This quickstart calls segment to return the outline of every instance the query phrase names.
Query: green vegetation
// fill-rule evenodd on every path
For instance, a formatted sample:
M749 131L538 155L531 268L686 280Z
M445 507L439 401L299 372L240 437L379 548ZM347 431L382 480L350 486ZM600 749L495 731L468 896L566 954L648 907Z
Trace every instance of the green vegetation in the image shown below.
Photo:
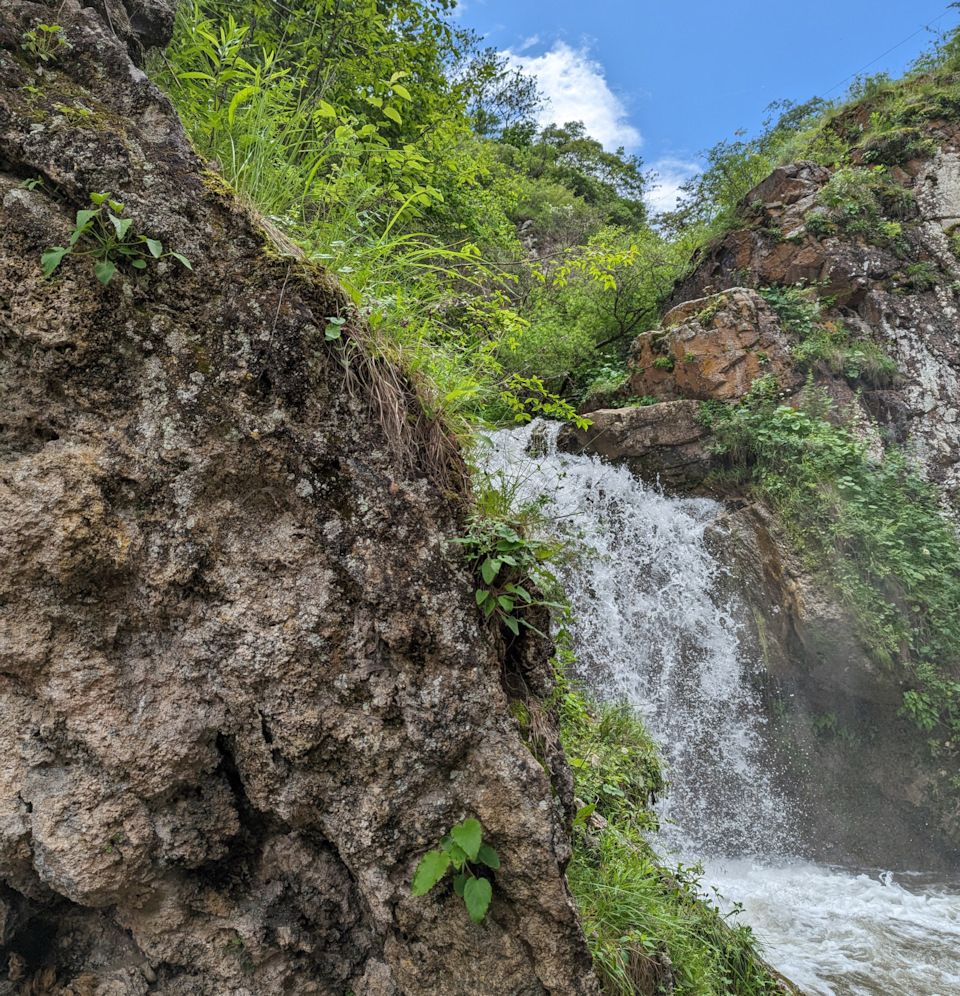
M883 386L891 383L897 375L896 364L876 344L851 332L840 322L824 320L822 313L829 301L817 298L812 291L797 287L767 287L758 290L779 317L783 328L794 335L797 340L792 347L792 357L797 367L804 372L821 369L843 376L852 383L862 382L875 386Z
M784 404L774 378L760 378L742 404L730 407L712 403L702 404L702 418L713 427L718 447L754 492L776 510L809 567L829 577L859 623L859 636L877 661L904 669L914 687L905 694L904 714L928 731L941 724L952 733L960 732L960 683L952 678L960 661L960 550L954 525L942 515L938 489L922 480L899 449L890 446L881 456L871 452L869 437L854 411L838 411L824 393L809 384L799 408Z
M743 996L782 992L760 958L750 928L730 923L701 893L698 867L665 868L644 837L658 823L651 806L666 789L658 751L638 716L625 706L590 704L571 682L559 676L556 701L560 713L562 744L574 770L577 794L582 805L575 820L573 857L567 872L603 987L610 996L642 996L667 990L683 996ZM560 662L572 663L568 650L561 653Z
M55 61L59 53L72 47L63 36L63 28L57 24L50 25L39 22L35 27L22 35L23 40L21 47L28 55L45 63Z
M463 899L471 920L477 924L483 920L492 898L492 886L488 878L478 873L479 864L495 871L500 868L500 859L495 849L482 843L482 826L476 819L467 819L463 823L452 827L450 833L442 838L439 849L428 851L418 864L410 891L413 896L422 896L432 889L444 876L448 868L452 868L456 873L453 878L453 887L456 895Z
M231 190L261 220L267 254L282 254L290 267L320 264L338 277L350 299L347 313L327 317L324 337L339 346L353 327L365 328L364 349L401 371L446 439L457 439L467 452L483 427L545 416L569 420L588 396L612 404L653 404L656 399L630 397L627 360L632 339L657 326L662 306L700 248L732 227L755 226L773 240L791 239L743 197L778 165L803 158L831 168L832 176L802 217L806 233L820 239L841 236L892 250L903 262L891 289L900 294L929 292L939 277L910 241L917 209L899 166L935 151L924 124L960 120L960 29L943 38L904 80L861 78L841 101L773 104L760 136L721 143L705 154L706 168L688 185L682 206L652 223L644 213L642 164L636 157L605 151L576 121L537 125L542 100L534 83L455 25L452 0L298 0L282 7L264 0L198 0L178 6L176 40L148 68L176 106L197 149L211 164L210 190ZM740 406L703 406L733 476L777 510L811 568L829 577L860 620L860 635L878 658L911 677L903 712L924 730L960 730L960 684L950 679L960 661L960 550L932 487L922 483L895 446L880 458L869 446L867 429L810 386L798 407L785 405L773 378L761 378ZM558 709L581 801L569 874L606 993L629 996L672 986L676 994L752 994L775 990L746 927L732 927L698 896L697 870L661 868L643 836L655 826L650 804L665 787L655 748L636 718L624 709L589 705L561 678L557 700L540 705L515 701L515 715L537 754L537 709ZM477 573L477 606L505 640L516 639L543 606L536 589L557 589L547 565L558 550L532 537L537 508L511 512L509 485L480 485L460 543ZM840 374L853 386L889 384L897 373L888 356L830 315L832 303L810 288L760 288L794 340L793 359L809 375ZM48 274L69 254L93 256L104 284L122 261L137 269L166 254L156 240L129 237L130 221L106 193L93 211L79 212L71 243L43 255ZM479 922L493 891L478 865L496 868L477 821L468 819L422 859L412 888L418 896L436 886L452 866L454 888ZM28 56L53 59L60 37L52 30L23 40ZM722 298L698 317L708 329ZM661 354L653 364L669 371L677 360Z
M77 211L75 227L69 238L67 247L52 247L42 255L41 261L45 276L51 277L66 256L88 256L95 260L94 270L97 278L104 285L108 284L116 271L118 263L126 262L136 269L146 269L148 261L171 257L188 269L192 269L191 263L185 256L173 251L164 252L160 241L141 235L132 237L128 234L134 219L121 217L125 204L112 199L109 192L90 194L93 208Z

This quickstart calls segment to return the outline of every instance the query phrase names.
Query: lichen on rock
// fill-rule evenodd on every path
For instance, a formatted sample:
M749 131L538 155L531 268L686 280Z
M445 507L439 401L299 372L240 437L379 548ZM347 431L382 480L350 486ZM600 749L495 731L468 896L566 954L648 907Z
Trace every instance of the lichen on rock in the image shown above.
M105 0L97 7L9 0L0 14L0 943L0 993L18 993L25 978L104 993L226 994L593 994L598 989L563 873L571 848L550 778L520 739L501 687L505 649L482 627L459 545L449 469L426 457L432 426L398 373L365 356L362 324L332 280L294 256L268 252L263 229L228 197L212 191L169 103L136 66L143 45L164 41L172 23L172 4ZM86 261L66 259L52 281L40 271L43 250L64 243L77 210L98 190L122 198L135 229L192 260L192 273L166 261L98 283ZM413 899L409 885L419 857L464 816L476 817L501 857L491 911L474 925L451 890ZM18 47L23 31L55 14L70 45L51 65L34 66ZM351 315L354 344L348 371L320 330L329 314ZM543 667L542 646L511 651L517 667ZM81 99L90 115L58 115L55 105ZM377 378L395 410L384 413Z

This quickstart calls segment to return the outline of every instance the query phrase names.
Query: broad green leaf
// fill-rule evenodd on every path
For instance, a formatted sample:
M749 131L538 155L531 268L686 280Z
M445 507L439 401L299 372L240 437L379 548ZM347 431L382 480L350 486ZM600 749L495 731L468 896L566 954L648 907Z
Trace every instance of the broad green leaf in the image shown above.
M97 210L85 209L77 212L76 217L76 224L77 228L83 228L100 212Z
M499 596L497 600L500 606L505 612L510 613L514 610L514 601L510 598L506 596Z
M162 251L162 244L160 241L141 236L142 241L146 244L149 251L154 258L160 258Z
M477 604L480 605L484 603L490 593L488 589L478 589L475 596Z
M41 256L41 264L46 276L50 277L59 265L63 257L70 252L70 248L56 247L50 249Z
M113 262L106 260L100 260L95 265L95 273L97 278L102 284L107 285L114 274L116 267Z
M455 893L458 897L463 898L465 885L469 877L466 873L461 873L454 877L454 887Z
M191 271L193 268L191 262L184 256L179 253L175 252L171 252L170 255L176 259L184 266Z
M487 618L492 614L497 605L495 597L486 601L483 606L484 617Z
M494 848L488 845L483 845L478 852L478 860L492 869L498 869L500 866L499 856Z
M441 849L448 852L454 845L453 838L446 834L441 840L440 845Z
M389 81L388 81L391 86L398 80L404 77L409 75L409 71L398 71L393 73Z
M503 621L514 634L518 636L519 634L519 622L513 615L503 615Z
M412 98L409 92L404 86L397 84L393 84L392 88L394 93L408 101L412 101Z
M426 894L441 878L450 864L450 859L449 855L441 851L432 850L427 852L418 864L414 877L410 893L414 896L420 896Z
M574 825L580 826L585 824L588 818L592 815L596 808L596 804L594 803L580 808L574 817Z
M108 214L109 219L117 234L118 238L122 239L132 224L132 219L130 218L123 219L116 217L113 213Z
M319 109L316 113L321 117L336 118L337 114L336 109L330 104L325 101L321 100Z
M449 855L456 869L461 869L468 859L466 852L457 843L452 843L449 849Z
M481 566L481 575L485 583L491 584L501 568L501 561L487 557Z
M467 819L463 824L455 826L451 829L451 834L455 841L463 850L471 861L476 860L482 841L482 829L480 823L475 819Z
M398 111L393 106L385 106L383 110L384 115L394 121L398 124L402 124L402 118Z
M237 92L231 101L228 112L228 121L230 125L234 124L236 112L240 104L244 102L250 97L259 92L259 87L253 86L246 86Z
M492 896L492 888L490 882L485 878L470 878L465 884L463 897L471 920L476 923L480 923L484 917L490 904Z
M90 194L90 198L93 203L97 205L103 204L110 196L109 192L97 193L95 192Z
M147 265L146 260L140 258L132 260L132 267L139 269L145 269Z
M325 328L325 336L326 340L340 340L342 332L342 327L334 324L327 324Z
M108 206L114 211L118 213L122 212L124 208L124 204L121 202L113 200L108 200Z

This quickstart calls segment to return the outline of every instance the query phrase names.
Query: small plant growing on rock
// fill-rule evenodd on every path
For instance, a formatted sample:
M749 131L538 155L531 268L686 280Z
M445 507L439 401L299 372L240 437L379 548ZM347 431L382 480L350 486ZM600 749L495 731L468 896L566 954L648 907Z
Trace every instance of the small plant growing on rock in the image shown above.
M26 32L21 36L23 40L21 48L30 55L44 62L54 61L62 48L68 50L73 47L62 35L63 28L58 24L49 25L40 23L32 30Z
M553 608L560 608L555 603L536 601L523 583L535 573L544 574L542 563L551 558L555 549L546 541L523 537L507 522L474 517L470 522L467 535L451 541L466 546L468 559L475 561L482 584L476 591L476 601L487 619L494 615L517 636L521 625L534 629L518 612L527 606L544 605Z
M674 360L669 356L658 356L654 359L653 364L656 368L671 372L674 370Z
M470 919L479 924L487 912L492 896L492 887L488 878L478 873L481 865L497 870L500 866L499 856L494 848L482 843L482 826L476 819L467 819L462 823L451 828L450 834L442 838L439 849L428 851L420 861L415 872L411 890L413 896L424 896L443 878L448 868L453 867L455 872L453 883L455 894L464 900Z
M93 208L77 211L74 231L70 235L67 247L52 247L42 255L41 262L45 275L50 278L67 255L92 257L95 261L94 271L98 280L105 285L111 281L119 262L127 261L136 269L146 269L148 259L158 260L167 257L173 257L185 267L192 270L192 265L186 257L174 251L164 252L161 241L141 235L132 238L128 233L134 219L122 217L124 203L111 199L110 192L90 194Z

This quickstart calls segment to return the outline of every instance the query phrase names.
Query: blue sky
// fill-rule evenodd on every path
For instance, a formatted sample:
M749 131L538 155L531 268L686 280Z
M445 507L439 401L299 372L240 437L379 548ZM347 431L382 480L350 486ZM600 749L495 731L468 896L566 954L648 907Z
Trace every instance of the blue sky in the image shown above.
M819 5L753 0L646 2L642 0L459 0L458 20L537 75L552 101L543 121L585 119L589 131L611 149L621 144L661 174L662 188L654 200L671 206L677 182L695 168L696 153L744 128L752 132L760 126L767 104L785 97L800 102L814 95L835 96L846 89L845 79L872 63L866 71L899 73L933 40L925 24L945 29L958 23L960 12L941 0L838 2Z

